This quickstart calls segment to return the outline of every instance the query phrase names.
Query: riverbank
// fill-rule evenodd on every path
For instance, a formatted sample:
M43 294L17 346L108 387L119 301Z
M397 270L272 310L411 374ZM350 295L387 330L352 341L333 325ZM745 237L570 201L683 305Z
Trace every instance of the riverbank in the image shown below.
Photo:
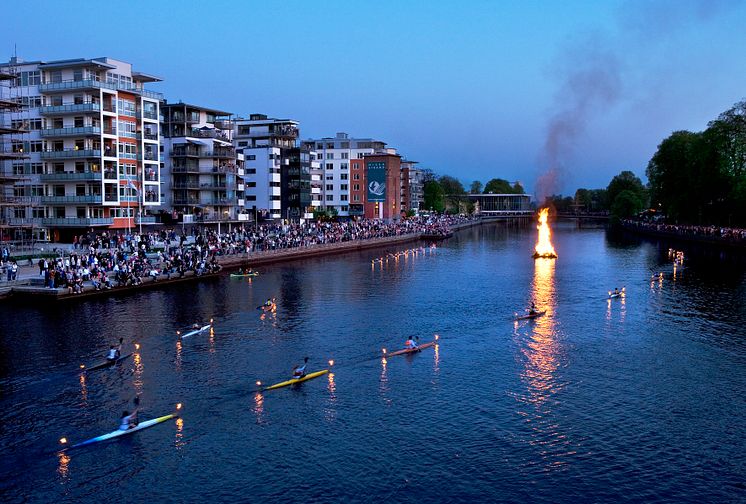
M692 226L681 226L630 221L623 221L619 224L624 230L641 235L663 239L670 239L679 241L704 244L746 250L746 237L742 236L743 230L735 230L731 228L727 228ZM724 229L728 229L726 233L722 233Z
M452 236L453 232L483 224L481 220L475 220L452 226L451 231L445 235L434 236L429 234L417 233L388 237L328 244L319 244L303 247L218 256L217 260L221 267L221 272L198 275L188 270L183 276L165 275L142 277L142 283L138 285L117 286L107 289L96 290L90 281L85 282L83 293L73 293L66 287L51 288L45 287L43 277L39 277L37 266L21 266L18 280L0 283L0 299L19 298L32 299L40 301L54 301L84 299L119 294L126 294L145 289L160 287L191 281L210 279L230 272L238 267L248 267L255 268L270 264L311 258L416 242L446 239Z

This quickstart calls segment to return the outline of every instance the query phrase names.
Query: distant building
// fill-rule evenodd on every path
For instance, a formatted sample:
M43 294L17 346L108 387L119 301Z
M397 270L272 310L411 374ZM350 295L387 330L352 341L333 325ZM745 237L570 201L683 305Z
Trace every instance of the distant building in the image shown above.
M475 205L475 212L487 216L511 215L520 214L531 214L531 196L526 194L469 194L468 197Z
M23 139L10 137L1 150L22 155L25 159L6 159L3 172L23 176L25 180L14 182L13 191L16 197L25 198L28 205L14 207L4 221L7 226L40 228L53 240L70 239L72 235L94 228L126 229L140 223L150 223L154 218L146 216L161 205L159 137L159 105L163 95L144 89L144 84L161 81L157 77L134 71L131 64L106 57L100 58L26 62L16 58L0 65L0 73L14 74L18 100L24 107L23 117L15 119L7 108L0 123L27 132Z
M401 160L401 167L402 172L401 177L401 190L402 196L401 207L403 214L411 210L416 212L421 209L423 201L423 174L422 170L416 168L417 161Z
M229 112L179 102L161 104L163 118L162 127L164 154L164 172L162 176L162 187L165 207L181 219L186 215L193 222L224 222L248 220L248 214L244 213L243 155L237 153L232 143L232 125Z
M353 169L353 182L358 189L354 189L354 196L358 196L362 200L363 214L364 218L377 218L389 220L398 220L401 216L401 158L392 148L387 152L365 155L362 160L354 160Z
M364 155L382 151L387 143L370 138L350 138L347 133L337 133L334 138L328 137L304 140L302 145L312 148L317 154L320 166L320 207L325 208L334 208L340 217L363 215L355 210L351 211L351 205L358 206L351 198L352 194L351 190L350 165L352 160L361 159Z

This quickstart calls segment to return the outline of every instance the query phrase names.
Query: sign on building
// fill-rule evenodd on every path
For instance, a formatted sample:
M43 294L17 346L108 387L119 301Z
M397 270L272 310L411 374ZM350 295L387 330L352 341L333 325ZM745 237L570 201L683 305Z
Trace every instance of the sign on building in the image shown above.
M367 174L367 201L372 202L385 202L386 178L386 162L366 162Z

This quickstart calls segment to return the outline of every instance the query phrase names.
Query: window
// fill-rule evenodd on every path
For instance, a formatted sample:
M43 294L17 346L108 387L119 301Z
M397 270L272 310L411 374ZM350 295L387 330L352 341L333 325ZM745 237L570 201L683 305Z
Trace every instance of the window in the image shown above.
M256 160L256 155L248 155L246 158L246 160L253 161L251 160Z
M342 191L347 191L348 189L348 185L346 184L341 184L340 189Z
M363 159L365 154L363 153L358 153L357 156L358 159Z
M75 69L73 72L73 81L74 81L78 82L83 80L83 73L82 69Z
M349 209L350 208L346 205L344 205L340 207L341 211L343 212L347 212Z
M360 196L359 194L355 194L353 197L353 201L358 202L360 201Z
M21 72L20 81L20 86L30 86L37 85L41 84L41 76L40 71L30 71L28 72Z
M341 163L340 169L341 168L343 170L347 170L348 168L348 163Z
M256 174L256 169L254 168L246 168L245 173L248 175L252 174Z
M128 116L132 117L136 117L136 113L135 102L128 100L119 98L121 99L117 99L117 108L120 115Z
M326 187L326 191L333 191L333 185L331 184L327 184Z
M334 179L333 174L330 174L326 176L326 180L332 180Z
M348 180L348 174L346 173L342 173L340 177L342 181L343 180Z
M333 201L333 195L327 195L326 197L326 201Z
M348 142L341 142L341 148L344 149L349 149L350 143ZM346 159L346 157L344 157L342 158Z
M245 185L248 188L255 188L256 186L256 182L246 182Z
M359 173L355 173L354 175L353 173L353 180L360 180L360 175Z
M326 146L327 149L333 149L334 147L334 143L327 143Z
M353 186L353 190L358 191L360 190L360 185L358 184L354 184Z
M326 153L326 159L334 159L334 153Z
M245 197L246 201L256 201L256 196L254 195L246 195Z
M348 201L348 198L347 194L343 194L340 196L340 200L343 201Z
M248 146L248 142L246 141L239 141L238 143L238 147L246 147Z
M331 163L327 163L326 165L326 169L328 170L332 170L333 168L333 164Z
M341 159L348 159L349 155L347 152L342 152L341 155Z

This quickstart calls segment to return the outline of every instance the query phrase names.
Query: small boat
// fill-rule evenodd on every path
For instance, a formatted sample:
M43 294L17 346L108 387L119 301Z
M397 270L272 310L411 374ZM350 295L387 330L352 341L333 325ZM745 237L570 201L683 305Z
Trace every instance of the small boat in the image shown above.
M245 273L231 273L230 276L232 278L254 277L255 277L259 275L260 274L256 271L251 271L253 272Z
M542 311L533 313L529 313L525 315L521 315L515 314L515 319L516 321L521 320L534 319L542 316L546 314L548 310L544 310Z
M174 418L178 418L178 414L174 413L163 416L153 419L141 422L135 427L125 430L118 430L102 435L90 439L65 448L62 451L73 449L100 442L105 441L134 433L141 430L154 426ZM66 439L62 437L61 443L67 443Z
M96 370L112 367L120 363L133 355L133 353L129 353L118 358L114 360L107 360L94 365L89 367L85 367L84 365L81 365L81 370L82 368L84 373Z
M383 357L386 358L401 355L410 354L415 353L427 348L435 346L437 343L437 339L434 341L425 343L418 346L414 348L407 348L396 351L395 352L387 353L386 349L382 349Z
M271 390L281 388L303 382L329 373L330 369L325 369L323 370L307 374L301 378L295 378L288 380L266 387L259 389L262 391Z
M608 299L613 299L620 298L625 296L625 290L623 287L622 290L618 292L613 292L609 291L608 294Z
M277 306L276 303L272 303L271 305L262 305L257 308L260 309L264 311L265 312L272 312L276 311Z
M177 330L177 335L178 335L182 338L183 338L198 334L207 330L211 328L212 326L212 322L211 324L196 328L188 332L181 334L181 332Z

